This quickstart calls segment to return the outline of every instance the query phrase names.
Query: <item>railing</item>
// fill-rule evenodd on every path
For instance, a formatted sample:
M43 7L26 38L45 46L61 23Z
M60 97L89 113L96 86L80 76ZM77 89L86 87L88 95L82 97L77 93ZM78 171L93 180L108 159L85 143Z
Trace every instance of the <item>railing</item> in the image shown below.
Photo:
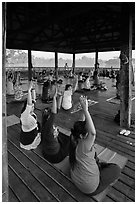
M54 71L55 69L55 67L33 67L33 68L32 70L36 72L40 72L44 70L47 72ZM10 70L23 72L28 71L28 67L6 67L6 71ZM84 72L88 72L89 71L94 70L94 67L75 67L75 72L80 72L80 71ZM100 67L99 70L99 72L102 72L104 70L109 70L110 72L111 68L112 67ZM64 71L66 70L65 67L58 67L58 71L61 72L59 71ZM113 68L114 71L117 71L121 68ZM67 70L72 70L72 67L68 67Z

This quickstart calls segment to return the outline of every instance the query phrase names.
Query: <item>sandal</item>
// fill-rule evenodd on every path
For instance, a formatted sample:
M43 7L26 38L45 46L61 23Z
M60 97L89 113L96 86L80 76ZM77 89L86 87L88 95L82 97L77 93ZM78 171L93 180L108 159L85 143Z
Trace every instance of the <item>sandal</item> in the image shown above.
M119 134L122 135L126 133L126 129L122 129Z
M130 133L130 131L128 130L123 134L126 136L128 136Z

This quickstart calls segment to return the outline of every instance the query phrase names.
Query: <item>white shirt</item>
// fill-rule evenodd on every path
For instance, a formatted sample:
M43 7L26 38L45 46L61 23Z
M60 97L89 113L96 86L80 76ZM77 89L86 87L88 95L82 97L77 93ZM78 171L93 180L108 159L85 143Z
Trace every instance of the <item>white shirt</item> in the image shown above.
M89 89L90 89L90 82L88 77L84 83L84 87L82 88Z
M7 81L7 94L11 95L14 94L13 82L11 81Z
M30 114L32 107L32 106L27 104L25 111L21 114L21 119L20 117L22 125L22 129L24 132L28 132L31 131L37 127L37 120ZM35 115L36 116L34 112L33 115Z
M66 90L64 93L62 103L62 107L67 110L71 108L72 106L72 90Z

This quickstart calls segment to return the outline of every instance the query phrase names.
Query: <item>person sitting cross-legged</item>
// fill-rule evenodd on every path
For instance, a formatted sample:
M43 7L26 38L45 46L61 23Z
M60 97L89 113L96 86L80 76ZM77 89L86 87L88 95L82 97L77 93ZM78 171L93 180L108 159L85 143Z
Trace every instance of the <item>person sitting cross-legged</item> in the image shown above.
M27 100L24 103L24 105L21 111L21 115L20 119L21 123L20 143L20 147L27 150L35 149L39 145L41 141L40 124L37 120L37 117L35 113L34 112L35 99L33 95L34 91L32 91L33 89L33 84L31 80L29 83L28 96Z
M42 130L41 134L42 142L42 152L45 159L52 163L58 163L62 161L69 153L69 147L70 139L68 136L64 137L63 135L59 133L58 129L55 125L55 118L57 114L58 110L57 92L57 87L56 87L54 96L53 97L52 109L45 109L42 115Z
M76 74L75 79L76 80L75 83L74 89L71 84L66 84L65 89L62 100L62 108L65 110L70 110L72 108L73 104L72 99L73 93L77 90L78 82L78 77Z
M86 97L82 96L80 97L80 101L83 111L83 117L82 121L76 121L71 131L71 135L69 158L71 169L71 177L75 185L84 193L92 196L98 194L103 191L120 176L120 168L118 165L111 163L100 162L97 158L94 146L94 142L96 137L96 132L94 124L90 114L88 110L88 103Z

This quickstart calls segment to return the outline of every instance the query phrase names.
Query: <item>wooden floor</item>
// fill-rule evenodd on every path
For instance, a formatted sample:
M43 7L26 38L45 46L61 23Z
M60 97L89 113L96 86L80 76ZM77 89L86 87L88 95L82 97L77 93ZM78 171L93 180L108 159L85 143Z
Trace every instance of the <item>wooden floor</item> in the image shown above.
M71 180L59 171L52 165L41 157L41 155L39 152L39 148L34 151L28 151L20 149L19 144L19 139L20 125L19 124L8 127L7 132L8 138L9 184L9 202L19 202L17 201L27 202L31 201L32 202L54 202L58 201L65 202L91 202L98 201L94 198L90 198L79 192L79 190L72 184ZM112 85L111 79L104 79L108 87L108 91L94 91L86 93L88 97L93 100L100 102L94 105L89 108L91 114L97 131L96 143L108 148L128 158L128 160L123 170L119 179L113 186L104 199L103 202L135 202L135 131L133 125L131 129L131 133L128 137L119 134L120 127L113 120L116 113L119 108L119 105L106 102L107 99L115 96L115 89ZM60 111L57 117L56 124L60 126L69 130L72 126L75 121L80 117L80 111L74 114L64 112ZM10 115L14 114L19 117L22 104L18 102L16 103L7 103L7 114ZM41 110L48 106L40 101L41 100L37 100L36 111L39 120L41 120ZM74 101L76 102L80 93L75 93L74 97ZM135 119L134 109L134 105L135 101L133 101L133 107L132 118Z

